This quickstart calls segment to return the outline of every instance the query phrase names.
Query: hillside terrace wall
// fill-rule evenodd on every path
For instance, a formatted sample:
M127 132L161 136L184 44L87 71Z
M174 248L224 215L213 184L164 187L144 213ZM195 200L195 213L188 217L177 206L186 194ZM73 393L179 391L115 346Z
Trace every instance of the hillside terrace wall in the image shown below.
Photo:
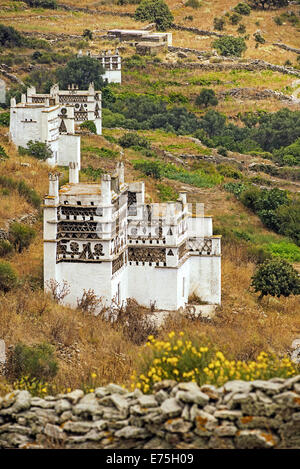
M0 448L42 448L155 449L213 449L217 448L236 449L283 448L300 448L300 375L286 380L277 378L266 381L257 380L252 382L232 381L219 388L207 384L200 388L194 383L179 383L169 380L156 383L154 394L144 395L138 388L132 393L115 384L97 388L94 393L84 394L80 389L70 393L42 398L33 397L26 391L15 391L0 399Z

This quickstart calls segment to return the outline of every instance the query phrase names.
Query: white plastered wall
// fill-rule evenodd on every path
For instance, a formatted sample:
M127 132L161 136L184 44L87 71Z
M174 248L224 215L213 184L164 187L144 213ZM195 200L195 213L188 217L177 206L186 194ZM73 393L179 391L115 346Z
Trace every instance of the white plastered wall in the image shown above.
M58 155L57 164L63 166L68 166L70 162L74 162L78 164L78 168L80 171L80 136L64 134L60 134L58 144Z
M201 300L210 304L221 304L221 256L208 256L191 255L189 259L190 269L190 294L196 294Z

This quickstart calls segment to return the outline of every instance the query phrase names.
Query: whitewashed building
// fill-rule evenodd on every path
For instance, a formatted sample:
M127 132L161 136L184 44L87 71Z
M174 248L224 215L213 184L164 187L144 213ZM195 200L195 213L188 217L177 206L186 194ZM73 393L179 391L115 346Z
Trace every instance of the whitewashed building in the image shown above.
M89 51L86 52L85 55L86 56L96 59L100 62L105 72L102 76L103 80L109 83L121 83L122 77L122 68L121 57L117 48L114 53L111 50L103 51L99 54L93 54ZM78 53L77 57L85 57L81 49Z
M51 280L69 283L70 293L64 300L65 304L76 307L85 290L92 289L102 300L103 305L108 306L113 302L123 306L128 298L133 298L140 304L150 308L152 304L160 310L175 310L188 304L189 295L196 294L201 300L210 304L221 304L221 249L219 236L213 236L212 225L212 218L208 216L192 217L185 193L180 193L178 201L161 204L145 204L144 182L125 183L123 163L119 163L116 172L113 176L104 174L101 183L80 183L78 177L78 166L71 162L69 172L69 182L59 190L58 174L50 174L49 193L44 200L44 279L46 291Z

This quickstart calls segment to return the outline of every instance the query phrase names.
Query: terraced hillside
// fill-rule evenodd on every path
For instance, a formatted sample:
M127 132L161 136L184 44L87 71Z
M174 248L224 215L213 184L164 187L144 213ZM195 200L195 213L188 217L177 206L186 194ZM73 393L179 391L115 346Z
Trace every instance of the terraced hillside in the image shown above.
M69 0L59 1L57 9L31 8L24 2L0 0L0 24L14 27L21 35L21 43L0 45L0 78L6 82L9 97L15 95L18 100L28 84L34 84L39 92L46 92L57 79L56 70L65 66L80 50L97 52L118 47L123 58L122 85L103 86L103 136L98 136L85 132L81 134L82 166L80 180L100 181L102 172L112 172L123 150L127 181L144 178L148 201L163 201L176 198L179 191L186 190L189 202L203 202L206 213L213 215L216 234L222 234L222 305L212 323L182 319L174 315L157 336L162 337L171 330L185 331L190 338L207 337L234 359L254 359L263 350L282 355L290 352L293 340L300 337L299 296L260 299L251 287L251 277L259 264L272 256L284 258L300 269L300 207L299 196L300 174L300 112L298 94L300 87L300 5L296 1L277 9L251 9L250 15L241 15L236 24L232 24L237 0L215 1L184 2L166 1L174 17L172 47L154 56L139 56L132 45L108 40L105 35L110 28L142 28L148 25L133 19L137 4L105 0L101 2ZM123 324L111 325L101 319L63 307L44 295L42 289L42 225L40 202L47 191L49 166L30 155L21 155L9 141L7 119L8 108L3 104L0 115L0 233L8 234L13 223L32 228L35 234L21 252L2 243L0 247L0 262L9 262L18 276L18 287L0 295L0 335L10 347L21 341L27 344L47 342L54 346L60 369L53 382L61 389L115 382L128 385L133 371L137 366L137 356L143 349L147 333L134 326L140 339L127 331ZM240 57L223 56L213 43L221 34L243 38L247 48ZM205 104L196 99L204 89L211 89L218 102ZM225 26L221 30L214 27L214 18L225 18ZM10 381L0 377L0 390L13 385ZM248 201L253 193L264 209ZM61 185L67 178L66 168L58 168L61 173ZM87 28L92 34L92 40L82 36ZM90 383L91 372L97 375L96 382ZM121 138L129 132L129 143ZM138 310L140 315L149 313Z

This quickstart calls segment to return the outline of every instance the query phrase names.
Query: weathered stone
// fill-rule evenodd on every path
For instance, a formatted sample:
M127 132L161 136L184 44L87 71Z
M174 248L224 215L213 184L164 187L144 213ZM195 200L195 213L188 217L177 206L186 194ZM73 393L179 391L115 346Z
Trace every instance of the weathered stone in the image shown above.
M223 424L217 427L216 427L214 432L217 436L224 437L231 436L235 436L238 430L237 427L231 424L227 423L223 423Z
M78 401L84 396L84 392L81 390L77 389L67 394L66 395L65 397L73 404L77 404Z
M99 398L102 398L109 394L109 390L108 392L107 388L103 387L99 387L95 389L95 396Z
M155 394L155 398L160 405L164 400L165 400L169 398L169 395L162 389Z
M235 447L232 439L227 437L224 437L212 436L209 440L205 447L211 449L235 449Z
M69 401L65 399L60 399L62 400L57 401L55 405L55 409L56 413L60 415L61 414L64 412L68 411L71 409L71 405Z
M177 418L175 419L171 419L165 422L164 427L166 430L172 433L185 433L189 431L193 425L189 422L185 421L181 418Z
M54 408L55 404L55 402L51 401L47 401L41 398L35 397L34 396L31 400L31 405L33 406L40 407L46 409Z
M234 381L230 381L226 383L225 383L223 387L225 392L231 392L246 393L251 391L252 387L251 382L241 381L238 380Z
M267 381L260 380L256 380L251 382L252 386L256 389L258 389L266 393L267 394L272 395L278 393L282 388L282 383L278 383Z
M141 407L157 407L158 404L157 401L153 395L144 395L138 398L138 402Z
M259 449L270 448L275 447L278 442L278 438L273 434L269 432L263 432L259 430L243 430L239 432L235 438L236 449Z
M168 417L176 417L180 415L182 411L182 409L178 402L175 398L169 398L162 403L160 408L163 414Z
M103 411L102 411L94 394L88 394L86 395L80 399L79 403L75 405L73 409L73 413L76 415L87 414L102 414Z
M186 392L184 391L178 391L176 394L176 399L184 402L195 403L201 406L205 406L209 401L209 399L208 395L200 391L199 387L198 389L194 389Z
M113 383L110 383L110 384L106 386L107 391L111 393L118 394L124 394L128 393L128 390L120 386Z
M274 400L279 404L283 404L288 407L299 408L300 408L300 396L298 395L294 392L290 391L287 391L283 393L276 396L274 396Z
M60 426L65 431L73 433L87 433L92 429L94 428L94 423L92 422L77 421L77 422L68 421Z
M189 406L187 405L185 405L183 410L181 416L183 419L188 421L189 419L190 421L190 415Z
M142 428L138 427L131 426L127 426L122 429L116 432L115 436L119 438L127 438L125 439L134 438L139 438L143 439L149 437L150 433L146 430Z
M209 430L209 431L213 430L218 426L218 422L216 418L210 414L209 414L205 412L200 409L195 408L192 412L192 408L191 410L191 419L195 424L197 429L200 429L202 434L204 430Z
M162 389L171 389L177 385L177 382L174 380L162 380L162 381L155 383L153 387L155 392L157 392L161 390Z
M237 410L217 410L214 415L215 418L229 420L233 421L242 416L242 412Z
M44 434L51 438L52 438L55 440L64 440L66 437L66 435L64 431L59 426L48 423L47 423L44 429Z
M0 411L1 416L2 415L9 415L16 414L24 410L26 410L30 408L31 402L31 396L28 391L17 391L15 396L10 398L12 399L6 403L10 406L8 406Z

